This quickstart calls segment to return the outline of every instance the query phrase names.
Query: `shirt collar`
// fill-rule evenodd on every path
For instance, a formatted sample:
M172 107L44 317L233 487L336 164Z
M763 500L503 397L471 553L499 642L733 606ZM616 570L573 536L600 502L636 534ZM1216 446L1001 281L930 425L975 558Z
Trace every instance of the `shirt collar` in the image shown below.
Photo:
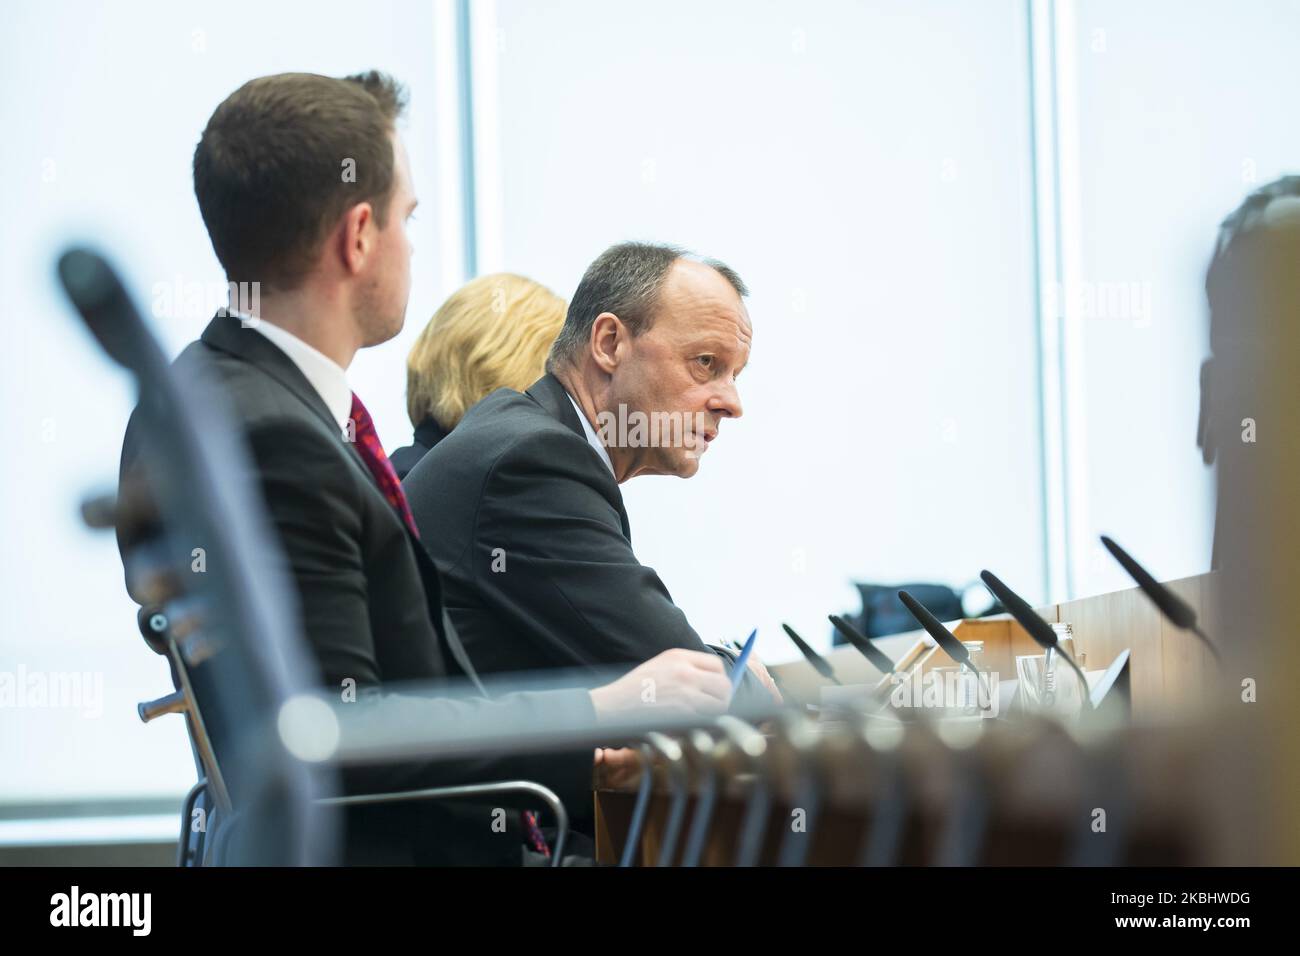
M583 427L588 443L595 449L612 475L614 475L614 470L611 459L607 450L578 404L566 390L565 394L573 406Z
M347 381L345 370L331 359L293 334L264 319L256 319L231 309L230 315L261 334L286 354L320 396L341 431L346 430L352 407L352 391Z

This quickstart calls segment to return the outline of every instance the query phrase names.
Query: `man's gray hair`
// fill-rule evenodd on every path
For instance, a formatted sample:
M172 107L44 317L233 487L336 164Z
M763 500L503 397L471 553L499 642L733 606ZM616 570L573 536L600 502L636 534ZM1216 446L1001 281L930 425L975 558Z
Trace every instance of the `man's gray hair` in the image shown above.
M601 254L586 271L570 303L564 324L549 354L546 369L551 372L570 363L587 347L596 317L606 312L615 314L636 338L651 328L662 287L670 268L678 259L688 259L708 266L723 276L741 298L748 295L748 288L735 271L718 260L698 257L687 251L674 246L640 242L624 242L611 247Z

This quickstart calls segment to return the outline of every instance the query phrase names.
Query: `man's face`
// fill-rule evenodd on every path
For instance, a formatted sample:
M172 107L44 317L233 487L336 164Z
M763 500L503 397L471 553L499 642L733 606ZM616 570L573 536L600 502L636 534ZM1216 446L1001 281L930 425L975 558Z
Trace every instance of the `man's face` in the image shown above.
M367 263L368 274L362 287L358 318L365 347L385 342L397 335L402 329L410 291L410 260L413 250L407 234L407 226L417 203L411 178L407 152L399 136L394 133L392 137L394 152L394 184L383 229L376 226L376 238L372 260Z
M659 415L658 443L623 449L631 465L626 474L660 474L690 477L699 469L699 458L717 435L722 418L739 418L743 411L735 380L748 361L753 331L743 301L727 280L710 266L679 259L671 268L663 286L651 329L627 342L627 359L621 357L613 372L607 410L617 414L620 403L645 417Z

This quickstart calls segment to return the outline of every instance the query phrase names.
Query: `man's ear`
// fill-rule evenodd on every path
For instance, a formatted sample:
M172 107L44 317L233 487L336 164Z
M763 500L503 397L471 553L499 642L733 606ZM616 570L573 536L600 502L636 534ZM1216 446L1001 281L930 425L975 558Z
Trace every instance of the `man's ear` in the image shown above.
M612 313L604 312L597 316L593 323L589 343L593 359L599 368L607 374L612 374L622 357L619 350L625 348L629 336L626 328L618 317Z
M362 202L351 207L346 211L340 228L341 256L344 269L354 275L361 271L369 254L372 250L375 238L375 225L373 208L369 202Z

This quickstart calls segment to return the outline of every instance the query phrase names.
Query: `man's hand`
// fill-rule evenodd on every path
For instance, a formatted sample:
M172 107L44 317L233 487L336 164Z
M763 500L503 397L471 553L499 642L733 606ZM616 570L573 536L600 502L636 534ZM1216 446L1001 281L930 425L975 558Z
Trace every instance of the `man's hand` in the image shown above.
M637 753L631 748L608 749L604 748L595 750L594 772L593 779L594 789L632 791L639 786L642 770L641 761Z
M715 654L673 648L658 655L612 683L589 692L599 722L637 713L671 715L719 714L725 711L730 699L730 684L721 660Z
M769 692L778 705L784 704L783 698L773 679L756 653L751 652L747 664L748 668L759 680Z

